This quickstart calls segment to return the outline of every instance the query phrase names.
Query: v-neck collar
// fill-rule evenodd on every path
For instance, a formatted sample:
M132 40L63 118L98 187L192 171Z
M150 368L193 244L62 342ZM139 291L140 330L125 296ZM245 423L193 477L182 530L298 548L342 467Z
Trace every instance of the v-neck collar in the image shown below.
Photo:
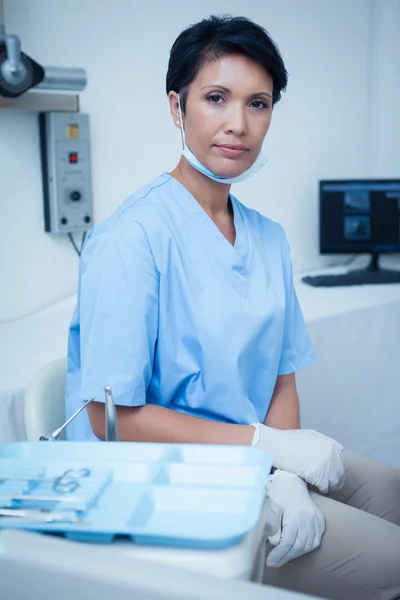
M177 188L178 193L172 197L177 203L195 222L199 224L208 237L212 239L229 263L234 272L235 278L242 289L247 293L247 265L249 249L248 237L241 210L238 202L234 196L230 194L230 198L233 212L235 232L235 243L232 245L219 229L211 218L190 192L186 189L184 185L168 173L164 173L168 177L171 185Z
M211 234L213 231L213 237L222 238L223 243L228 245L232 249L239 251L241 246L243 233L245 233L243 219L236 199L230 194L229 196L233 212L235 232L235 243L233 244L226 238L212 219L200 204L182 183L168 173L165 174L173 185L179 186L180 192L179 203L184 210L192 216L202 221Z

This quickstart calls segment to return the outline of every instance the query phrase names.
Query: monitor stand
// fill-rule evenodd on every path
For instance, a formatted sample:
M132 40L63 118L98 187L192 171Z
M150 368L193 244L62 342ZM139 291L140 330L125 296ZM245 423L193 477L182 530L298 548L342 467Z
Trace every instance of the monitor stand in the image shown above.
M328 287L377 284L383 284L400 283L400 271L384 269L379 268L379 255L373 252L370 264L364 269L353 270L343 274L331 275L321 275L304 277L302 281L314 287Z

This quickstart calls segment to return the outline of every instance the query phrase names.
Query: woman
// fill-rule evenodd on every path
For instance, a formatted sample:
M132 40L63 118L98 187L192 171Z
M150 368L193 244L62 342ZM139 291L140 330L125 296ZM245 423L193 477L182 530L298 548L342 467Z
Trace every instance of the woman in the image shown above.
M103 385L111 385L116 402L121 440L135 441L240 444L262 447L273 453L275 470L269 485L269 495L283 510L281 530L272 538L264 581L277 585L336 599L400 598L400 479L397 471L345 454L338 443L313 431L301 430L294 372L313 363L314 356L293 286L289 248L281 226L244 206L229 192L231 184L253 175L265 163L261 148L271 122L272 111L287 83L287 74L277 47L263 29L245 18L212 17L185 30L172 46L167 77L167 89L173 121L182 134L183 150L178 166L130 196L111 217L90 232L81 259L78 303L70 329L67 396L67 413L71 415L83 398L97 398L70 428L70 439L104 439Z

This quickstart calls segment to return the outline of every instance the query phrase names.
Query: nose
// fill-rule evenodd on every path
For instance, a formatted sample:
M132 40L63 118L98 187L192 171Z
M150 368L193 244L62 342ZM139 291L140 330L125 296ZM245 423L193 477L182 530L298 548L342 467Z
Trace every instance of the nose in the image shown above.
M225 133L229 134L233 134L238 137L241 137L245 135L247 131L247 125L246 108L238 103L232 103L228 110L226 114Z

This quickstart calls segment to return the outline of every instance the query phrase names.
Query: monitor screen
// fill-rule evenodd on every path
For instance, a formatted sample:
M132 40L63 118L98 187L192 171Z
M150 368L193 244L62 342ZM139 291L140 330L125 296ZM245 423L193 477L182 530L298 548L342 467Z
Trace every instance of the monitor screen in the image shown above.
M320 181L320 253L367 253L400 252L400 179L398 180L342 180Z

